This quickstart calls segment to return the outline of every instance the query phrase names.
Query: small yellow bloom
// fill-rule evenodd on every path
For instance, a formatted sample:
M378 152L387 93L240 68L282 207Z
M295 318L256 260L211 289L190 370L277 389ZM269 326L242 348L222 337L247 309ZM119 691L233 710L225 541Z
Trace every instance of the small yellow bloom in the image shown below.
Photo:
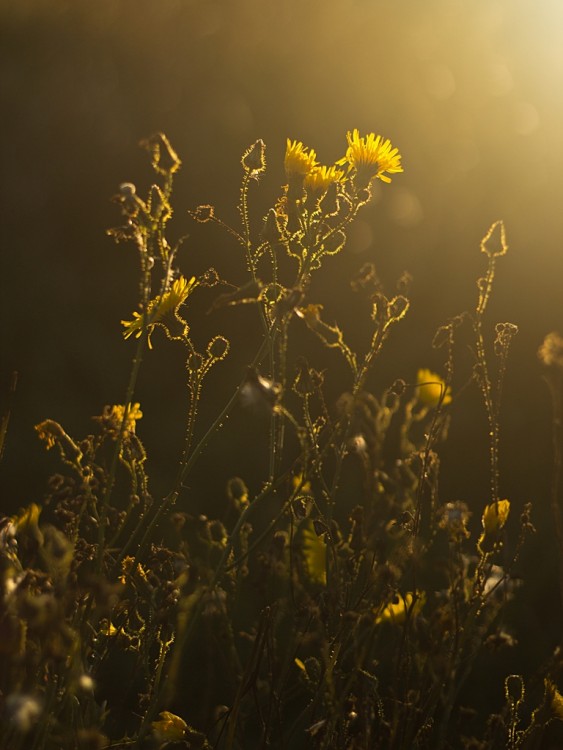
M482 518L482 523L485 535L490 535L503 528L508 518L510 510L510 503L508 499L498 501L486 506Z
M125 426L124 429L125 433L135 433L136 421L142 418L143 415L139 403L131 403L127 415ZM125 414L125 405L113 405L108 408L108 417L112 422L116 429L119 430Z
M175 741L180 740L185 736L188 725L182 718L168 711L163 711L159 713L159 720L152 722L153 733L159 742L168 741Z
M336 162L337 165L348 164L348 169L353 170L360 185L367 185L372 180L377 178L389 184L392 180L386 173L392 174L402 172L401 156L397 148L393 148L389 139L385 139L381 136L371 133L364 137L360 137L358 129L347 133L348 147L345 157Z
M305 175L304 186L307 191L315 195L319 195L323 193L334 183L343 181L345 175L344 171L339 169L335 166L315 166Z
M379 624L383 622L389 622L393 624L400 624L405 621L408 612L412 618L419 613L424 605L425 601L425 597L424 593L417 592L415 601L413 592L409 592L402 596L398 596L396 602L392 602L380 611L375 620L375 624Z
M435 373L428 369L419 369L417 373L417 383L418 389L417 393L418 399L424 406L430 407L434 407L439 404L448 405L451 401L451 390L442 379Z
M149 301L145 315L134 311L133 314L133 320L129 321L122 320L121 322L125 329L123 333L125 339L135 334L136 339L140 337L145 327L149 327L149 347L151 346L150 339L150 333L154 325L159 322L168 314L176 310L186 299L193 290L197 284L196 278L192 277L189 281L181 275L177 280L174 281L170 290L164 294Z
M286 175L288 179L305 177L310 172L317 166L316 157L316 152L307 148L300 142L287 139L287 143L284 164Z
M326 542L315 533L312 522L306 522L302 528L303 556L308 574L310 578L313 582L325 585L327 581L326 574Z

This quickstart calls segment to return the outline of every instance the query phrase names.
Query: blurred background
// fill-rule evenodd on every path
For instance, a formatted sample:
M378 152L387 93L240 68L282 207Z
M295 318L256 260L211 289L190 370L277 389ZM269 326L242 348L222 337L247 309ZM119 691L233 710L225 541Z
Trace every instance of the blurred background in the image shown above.
M110 201L121 181L133 181L144 194L153 180L146 155L138 141L156 131L165 131L184 163L176 182L173 232L189 235L178 262L186 276L212 265L237 284L244 280L240 250L214 227L194 225L186 210L210 202L226 220L236 222L241 153L259 137L267 143L268 172L253 193L257 222L280 193L286 137L304 141L328 165L345 153L347 129L384 134L401 150L405 172L377 190L341 255L326 262L314 291L331 321L337 318L356 346L363 342L361 321L347 281L366 261L373 261L390 293L403 270L414 275L410 315L395 331L369 385L377 394L399 376L412 382L418 367L442 368L441 354L430 349L433 332L446 319L475 305L477 278L486 266L478 244L493 220L504 219L510 250L500 263L488 320L514 322L520 327L510 358L502 420L502 492L518 508L531 499L543 541L530 543L529 558L543 557L527 613L536 632L553 627L555 580L549 572L556 551L547 509L551 462L549 400L535 352L548 331L563 330L563 7L558 0L286 0L99 0L95 2L4 0L0 5L0 75L1 117L0 396L5 403L11 372L19 372L8 441L0 468L0 503L8 511L41 498L46 476L58 463L39 446L32 426L47 416L61 422L72 436L85 435L105 404L123 402L133 345L123 343L120 322L137 307L138 269L134 248L114 244L104 231L120 223L118 207ZM137 428L149 451L155 494L166 490L177 462L182 426L178 416L185 401L182 358L159 338L159 354L147 356L137 396L146 415ZM463 499L480 515L487 488L484 418L477 394L468 393L452 410L451 442L444 455L443 500ZM193 480L194 499L211 468L217 477L252 471L254 456L229 454L230 439L217 438ZM251 350L218 367L212 385L229 397ZM204 317L202 343L213 333L246 330L249 311L233 312L226 321ZM202 418L216 414L224 400L203 403Z

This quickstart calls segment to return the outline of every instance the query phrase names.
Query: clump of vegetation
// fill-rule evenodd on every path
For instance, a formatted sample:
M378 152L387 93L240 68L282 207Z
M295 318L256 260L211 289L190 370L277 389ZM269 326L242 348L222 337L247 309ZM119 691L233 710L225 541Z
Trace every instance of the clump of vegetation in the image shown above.
M344 157L329 167L318 162L316 152L295 141L287 141L284 186L258 230L250 224L249 197L266 168L266 146L260 139L243 154L238 227L225 224L214 205L201 205L190 212L195 222L219 224L240 247L248 279L233 285L212 268L197 276L183 270L178 244L168 238L174 176L182 163L162 133L146 141L156 180L143 198L132 183L121 184L117 198L124 222L110 234L136 248L140 262L139 307L122 323L124 336L135 349L123 403L108 405L93 421L92 433L76 440L51 418L35 426L40 440L59 453L60 471L49 479L46 498L3 520L0 532L0 745L15 749L192 748L539 748L548 725L563 718L563 697L557 687L562 665L559 650L538 671L527 692L521 674L504 676L504 705L487 714L463 689L470 678L487 679L487 660L517 642L505 605L518 594L520 552L534 529L529 505L518 516L502 493L499 466L501 396L511 342L518 329L513 323L490 324L486 316L498 262L507 250L504 224L495 221L480 242L485 264L474 307L441 325L432 342L443 362L442 376L422 367L413 378L401 373L377 395L368 390L368 379L389 334L409 312L409 275L403 275L389 292L370 263L351 282L366 311L364 349L355 352L340 325L326 317L311 281L320 267L343 249L349 228L371 198L374 181L388 182L402 171L400 152L387 139L352 131ZM149 458L137 430L143 412L135 399L138 376L147 348L183 347L188 402L180 464L165 497L152 497L147 471ZM182 492L213 434L236 407L267 426L268 451L256 492L243 475L226 480L221 519L198 514ZM487 419L490 491L473 505L441 495L440 449L447 440L451 406L464 388L479 388ZM218 332L201 348L190 304L199 293L213 295L212 309L254 307L261 329L252 360L210 424L199 424L199 405L210 374L239 343ZM551 333L540 351L553 397L555 465L552 504L560 543L563 536L559 506L563 340ZM348 373L339 398L328 399L331 372L338 357ZM456 343L470 344L473 360L467 372L456 370Z

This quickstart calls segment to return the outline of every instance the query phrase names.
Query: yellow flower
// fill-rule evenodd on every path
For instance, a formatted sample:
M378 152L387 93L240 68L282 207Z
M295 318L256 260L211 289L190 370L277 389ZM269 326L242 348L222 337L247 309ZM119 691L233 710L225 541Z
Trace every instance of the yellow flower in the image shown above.
M192 277L189 281L181 275L177 280L174 281L170 290L164 294L149 301L145 315L137 312L133 312L133 320L129 321L122 320L121 322L125 329L123 333L124 337L127 338L134 334L136 338L140 337L145 327L149 327L149 347L151 346L150 335L155 324L159 322L168 314L176 310L186 299L193 290L197 284L196 278Z
M180 740L185 736L188 725L182 718L168 711L163 711L159 713L159 720L152 722L153 733L159 742L168 741L175 741Z
M375 620L375 624L379 624L383 622L389 622L395 624L400 624L405 621L408 612L412 618L419 613L424 605L425 601L425 597L424 592L416 592L416 601L412 592L408 592L403 596L397 596L397 601L391 603L381 610Z
M422 404L428 407L434 407L439 404L448 405L451 401L451 390L442 379L435 373L428 369L418 369L417 376L417 383L418 389L417 393L418 399Z
M316 157L316 152L307 148L300 142L287 139L287 143L284 164L286 175L288 179L305 177L310 172L317 166Z
M372 180L378 178L387 183L391 183L391 178L386 173L392 174L402 172L401 156L397 148L393 148L389 139L385 139L381 136L371 133L364 137L360 137L358 129L347 133L348 147L345 157L336 162L337 165L348 164L349 170L354 170L358 181L362 186L368 184Z
M304 186L307 191L313 194L320 194L326 192L332 183L341 182L344 178L344 171L339 169L335 166L315 166L305 175Z
M482 518L482 523L485 534L492 534L503 528L508 518L510 510L510 503L508 499L498 501L486 506Z

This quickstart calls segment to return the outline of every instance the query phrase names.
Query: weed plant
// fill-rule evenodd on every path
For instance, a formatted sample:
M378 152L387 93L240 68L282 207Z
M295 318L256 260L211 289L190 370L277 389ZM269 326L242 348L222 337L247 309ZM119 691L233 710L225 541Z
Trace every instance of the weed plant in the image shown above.
M136 248L139 260L139 307L121 325L134 354L123 403L106 406L94 419L91 433L77 440L50 418L35 427L46 448L57 451L61 470L49 479L45 499L2 521L0 532L0 747L12 750L163 748L473 749L550 747L554 720L563 718L563 698L557 688L562 666L558 649L527 684L516 669L498 685L505 704L488 713L465 687L469 679L489 680L486 664L498 650L512 650L516 641L507 603L518 595L518 557L533 527L529 505L517 516L500 490L499 461L501 397L511 342L518 329L513 323L490 323L487 313L498 263L508 251L504 224L496 221L481 240L484 268L473 307L441 325L433 340L444 374L421 368L415 377L399 377L375 395L367 384L387 337L408 313L410 276L404 274L391 292L385 290L372 264L366 264L351 282L365 309L365 347L354 352L340 326L326 317L311 280L344 246L349 228L372 197L372 186L402 172L401 156L387 139L350 131L345 156L331 167L318 164L316 153L297 141L287 141L284 187L258 228L250 224L249 202L266 167L265 145L260 139L243 154L238 226L227 225L213 205L201 205L190 212L194 221L221 226L239 248L247 281L234 285L212 268L197 276L183 270L182 243L169 240L173 185L181 161L164 134L145 142L156 180L143 198L132 183L121 184L117 198L123 221L110 235ZM139 372L148 349L176 346L184 352L187 406L181 459L164 498L151 496L147 454L137 428L143 411L135 398ZM209 518L191 507L190 476L215 433L235 408L265 429L268 447L256 492L243 475L226 481L220 518ZM448 437L451 404L469 387L480 391L487 420L490 492L473 505L440 495L440 451ZM224 401L218 388L216 418L208 425L198 418L209 375L248 334L230 342L220 331L199 348L198 321L189 308L197 295L212 299L211 308L235 315L250 305L260 326L253 359ZM540 351L554 404L554 473L551 504L560 544L563 537L560 500L563 339L550 333ZM335 400L325 395L343 384L329 382L338 357L347 371L344 392ZM468 370L456 368L458 344L471 349L472 362Z

